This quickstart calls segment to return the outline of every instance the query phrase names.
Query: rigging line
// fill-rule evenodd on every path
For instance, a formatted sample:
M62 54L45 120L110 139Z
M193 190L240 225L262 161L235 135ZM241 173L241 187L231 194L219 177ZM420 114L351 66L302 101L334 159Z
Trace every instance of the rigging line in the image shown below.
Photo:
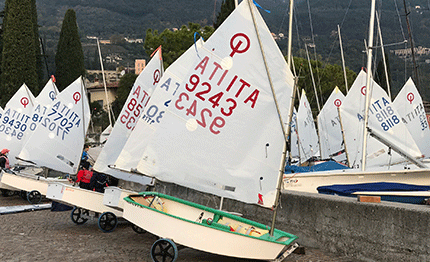
M314 54L316 63L316 73L318 81L318 86L320 94L319 93L321 101L322 99L321 80L319 73L318 59L317 56L315 41L314 34L312 19L311 13L309 0L307 0L307 4L308 10L309 18L311 33L312 41L314 50ZM315 94L318 102L318 94L315 89ZM320 107L319 110L320 112ZM315 86L313 87L315 88Z
M216 20L216 4L217 0L214 0L214 5L213 16L213 20L212 24L215 24Z
M299 52L299 56L302 56L301 51L302 53L301 43L300 39L298 22L297 15L297 8L298 7L294 6L293 11L293 15L295 22L297 37L298 41L296 42L298 42ZM293 61L295 60L293 59L292 59Z
M281 29L283 25L285 18L288 13L289 7L289 5L286 5L285 11L283 16L278 32L278 36L281 31Z
M395 5L398 18L401 31L404 41L406 41L405 44L405 50L407 47L407 43L405 35L402 24L401 18L397 4L397 0L394 0ZM407 74L407 63L405 58L404 60L404 82L406 82Z
M339 26L341 29L346 19L346 17L350 9L350 8L352 1L353 0L350 0L350 1L346 10L343 18L341 23L340 24ZM334 40L330 51L328 56L327 61L328 61L334 48L336 41L337 40Z

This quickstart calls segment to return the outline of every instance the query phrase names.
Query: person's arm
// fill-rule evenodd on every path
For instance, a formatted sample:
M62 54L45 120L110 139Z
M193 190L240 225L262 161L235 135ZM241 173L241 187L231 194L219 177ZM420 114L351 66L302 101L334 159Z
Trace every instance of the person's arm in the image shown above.
M4 157L0 157L0 167L5 168L6 160Z
M83 176L83 170L80 170L77 175L77 179L76 179L75 183L77 183L81 181Z

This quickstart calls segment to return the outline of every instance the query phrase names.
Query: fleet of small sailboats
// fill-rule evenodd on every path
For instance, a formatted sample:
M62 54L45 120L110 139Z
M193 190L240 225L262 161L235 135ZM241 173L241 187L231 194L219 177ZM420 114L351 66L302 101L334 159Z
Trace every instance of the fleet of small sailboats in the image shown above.
M381 87L362 69L346 96L336 87L319 114L316 127L309 102L304 91L301 95L298 111L294 110L294 76L254 3L248 0L241 3L207 41L198 40L164 72L160 48L156 50L146 68L137 78L115 125L111 128L93 168L96 172L104 173L133 185L134 189L109 187L102 193L74 187L61 178L49 178L46 173L54 171L58 174L77 174L90 117L90 111L83 80L79 78L60 93L51 79L36 99L24 84L0 113L0 139L6 148L11 148L10 161L22 170L2 170L0 188L26 190L31 198L44 194L50 199L74 206L71 218L77 224L86 223L91 211L97 215L100 229L107 233L115 229L119 216L131 222L136 232L144 230L161 237L152 245L151 256L154 261L175 261L178 255L177 244L231 257L280 261L297 247L295 235L275 229L276 214L281 190L293 190L317 193L323 186L340 186L386 182L430 185L429 168L421 159L429 157L430 149L426 142L430 136L430 132L421 97L410 78L393 102ZM152 185L156 181L173 183L217 196L275 209L273 223L268 226L225 212L156 192L140 192L143 187ZM333 159L350 167L342 170L284 173L287 160L287 152L301 164L313 165L314 159ZM352 194L371 194L401 197L430 197L429 191L408 188L401 192L369 187L373 190L357 188ZM335 193L329 188L324 187L325 192ZM368 110L365 101L370 101ZM362 135L368 131L371 136Z

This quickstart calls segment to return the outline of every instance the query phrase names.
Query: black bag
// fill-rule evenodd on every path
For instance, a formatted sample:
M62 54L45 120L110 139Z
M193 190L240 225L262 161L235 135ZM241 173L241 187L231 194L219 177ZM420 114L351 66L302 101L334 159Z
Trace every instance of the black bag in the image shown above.
M107 176L105 174L97 172L94 172L92 178L91 177L90 187L96 191L99 192L104 193L104 187L106 187L107 180Z

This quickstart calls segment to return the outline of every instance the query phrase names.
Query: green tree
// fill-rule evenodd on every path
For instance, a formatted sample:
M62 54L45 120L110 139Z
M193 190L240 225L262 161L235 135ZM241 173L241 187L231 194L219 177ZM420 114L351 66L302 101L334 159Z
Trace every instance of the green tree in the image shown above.
M3 22L3 45L1 69L1 91L2 89L1 104L4 106L24 82L34 93L38 91L38 81L35 39L34 21L32 9L33 0L6 0L5 5L5 16Z
M311 60L311 65L315 80L316 78L316 67L318 67L320 81L317 87L317 93L321 89L322 94L318 94L320 106L323 107L325 102L331 94L336 85L346 96L346 89L344 79L343 68L339 65L326 63L324 64L320 61ZM304 58L294 57L294 65L299 78L297 89L301 95L301 90L304 89L315 117L318 113L318 108L310 72L308 60ZM356 73L348 69L347 70L347 76L348 86L350 87L356 77ZM296 96L296 104L297 106L300 96Z
M147 30L144 45L145 50L149 56L162 44L162 53L164 65L164 68L166 68L172 63L190 47L194 42L194 33L197 32L206 40L211 36L214 31L213 27L205 26L203 29L200 24L194 23L189 23L187 28L184 24L179 30L173 31L165 29L160 35L157 30L153 31L150 29Z
M133 73L128 73L121 77L117 91L117 95L115 100L112 104L112 109L116 118L117 118L121 111L123 106L126 101L131 90L136 80L138 75L137 75Z
M230 14L235 8L235 5L234 0L224 0L222 4L221 5L221 9L217 16L216 20L213 26L216 30L222 23Z
M375 74L375 80L388 94L388 90L386 78L384 64L382 57L381 59L378 63ZM390 66L388 58L388 54L385 53L386 62L388 75L388 80L391 87L391 73Z
M35 50L34 48L36 59L36 66L38 77L38 89L36 90L41 90L44 86L47 78L45 77L45 73L43 67L41 50L41 46L39 34L39 27L37 21L37 17L36 0L31 0L31 10L32 14L31 18L33 19L32 24L33 24L34 36L34 44Z
M60 91L69 85L81 75L85 75L84 56L76 22L76 13L72 8L66 11L61 30L55 58L57 86Z

